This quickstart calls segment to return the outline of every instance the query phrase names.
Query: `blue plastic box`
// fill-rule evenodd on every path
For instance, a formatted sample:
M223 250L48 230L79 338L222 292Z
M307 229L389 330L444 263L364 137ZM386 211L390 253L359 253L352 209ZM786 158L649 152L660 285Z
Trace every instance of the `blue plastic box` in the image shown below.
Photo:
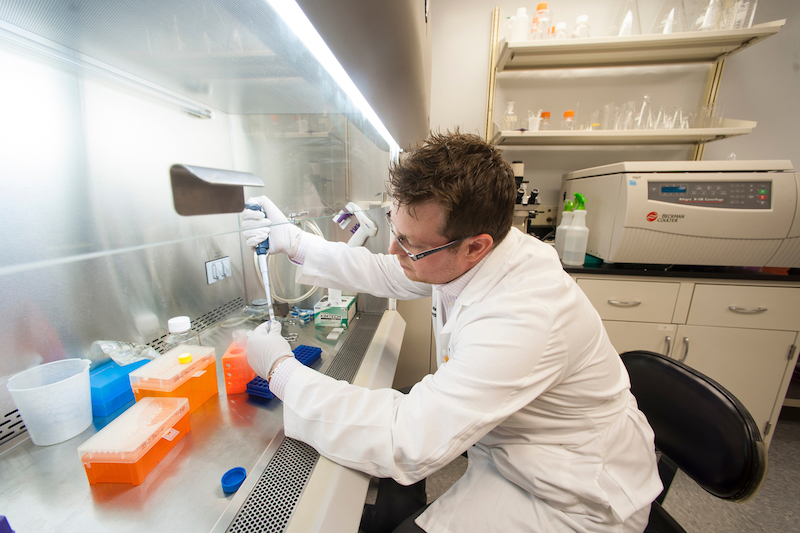
M90 379L92 411L94 417L107 417L135 399L130 382L129 373L150 361L146 359L120 367L115 361L110 361L95 369L90 371Z
M246 391L248 394L271 400L276 396L269 390L268 381L258 376L257 376L247 384Z
M295 358L300 362L306 366L310 366L320 359L321 352L321 348L304 345L298 345L293 351Z

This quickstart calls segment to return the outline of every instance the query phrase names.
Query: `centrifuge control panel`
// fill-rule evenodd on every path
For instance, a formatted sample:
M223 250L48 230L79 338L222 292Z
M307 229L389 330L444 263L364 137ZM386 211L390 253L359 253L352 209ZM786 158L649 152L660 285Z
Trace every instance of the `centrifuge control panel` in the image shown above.
M741 209L770 209L772 196L772 181L760 180L758 181L698 181L684 182L670 181L657 182L649 181L648 186L648 199L667 203L707 207Z

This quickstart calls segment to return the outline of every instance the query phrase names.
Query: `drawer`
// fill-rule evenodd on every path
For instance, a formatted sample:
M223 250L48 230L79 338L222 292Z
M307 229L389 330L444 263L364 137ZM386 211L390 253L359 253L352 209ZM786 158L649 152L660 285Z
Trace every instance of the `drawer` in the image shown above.
M579 286L587 296L603 320L618 320L640 322L671 323L680 287L680 283L660 282L643 282L582 279L578 278L577 282Z
M750 286L718 285L696 284L687 321L688 324L696 325L717 326L796 331L800 329L800 308L797 303L800 298L800 288L762 287Z

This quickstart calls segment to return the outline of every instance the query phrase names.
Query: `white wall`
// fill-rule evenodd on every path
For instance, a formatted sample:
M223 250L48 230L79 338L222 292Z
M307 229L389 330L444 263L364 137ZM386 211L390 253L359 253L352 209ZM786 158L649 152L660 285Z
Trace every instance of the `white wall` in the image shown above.
M800 4L795 0L760 0L755 24L785 18L788 22L779 34L728 59L718 100L724 104L725 117L757 121L758 125L751 135L710 143L706 147L704 160L725 159L733 151L739 159L790 159L800 168L800 147L796 141L800 132L800 100L798 94L800 71ZM534 10L536 3L525 4L508 0L432 0L431 17L434 22L432 39L431 129L447 130L458 126L463 131L483 135L488 77L491 15L494 5L500 5L502 19L514 13L519 5ZM569 171L624 160L680 160L690 158L690 150L685 147L586 149L560 148L506 149L508 161L521 160L525 163L525 178L540 189L543 204L556 203L562 174ZM556 21L565 20L570 28L578 14L588 13L593 36L605 35L619 5L619 0L562 0L549 3ZM642 26L647 29L662 0L639 0ZM586 97L596 89L593 84L585 87ZM684 105L697 106L698 101L687 101ZM634 90L629 86L619 90Z

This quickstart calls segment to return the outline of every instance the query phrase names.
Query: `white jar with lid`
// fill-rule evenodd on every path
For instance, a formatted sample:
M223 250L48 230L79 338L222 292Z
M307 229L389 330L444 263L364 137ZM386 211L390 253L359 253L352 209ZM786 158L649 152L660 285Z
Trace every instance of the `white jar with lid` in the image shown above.
M164 339L164 352L168 351L173 348L180 345L201 345L199 333L191 329L191 319L187 316L179 316L168 319L168 325L169 333Z

